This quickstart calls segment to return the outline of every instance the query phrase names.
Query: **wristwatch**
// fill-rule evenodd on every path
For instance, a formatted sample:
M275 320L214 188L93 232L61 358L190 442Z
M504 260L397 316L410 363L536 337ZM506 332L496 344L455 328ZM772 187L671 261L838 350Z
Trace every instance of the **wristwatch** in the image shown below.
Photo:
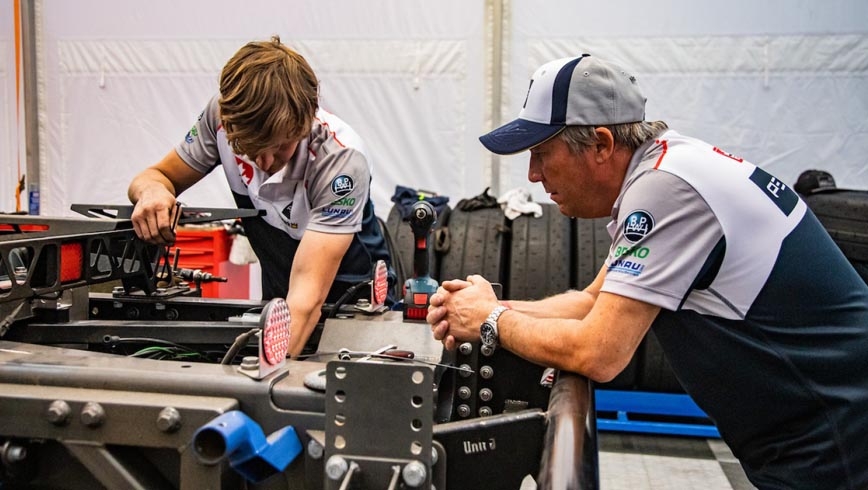
M480 326L480 337L482 346L493 351L499 344L498 324L497 323L498 319L502 313L508 309L507 307L500 305L493 309L484 322Z

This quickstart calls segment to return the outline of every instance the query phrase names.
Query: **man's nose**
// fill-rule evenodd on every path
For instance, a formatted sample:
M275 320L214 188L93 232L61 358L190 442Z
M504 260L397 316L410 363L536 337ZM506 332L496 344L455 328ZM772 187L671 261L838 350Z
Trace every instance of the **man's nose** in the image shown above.
M528 170L528 180L532 183L538 182L542 180L542 174L538 166L533 163L531 158Z

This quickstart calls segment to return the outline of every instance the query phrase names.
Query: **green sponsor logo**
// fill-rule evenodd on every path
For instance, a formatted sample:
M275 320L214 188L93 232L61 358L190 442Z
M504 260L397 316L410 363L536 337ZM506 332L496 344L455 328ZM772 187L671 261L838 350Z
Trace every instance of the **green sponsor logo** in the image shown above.
M647 247L637 247L617 246L615 253L616 258L624 256L633 256L639 258L645 258L649 255L650 251Z
M351 197L343 197L331 203L334 206L348 206L350 207L355 205L356 199L357 198Z

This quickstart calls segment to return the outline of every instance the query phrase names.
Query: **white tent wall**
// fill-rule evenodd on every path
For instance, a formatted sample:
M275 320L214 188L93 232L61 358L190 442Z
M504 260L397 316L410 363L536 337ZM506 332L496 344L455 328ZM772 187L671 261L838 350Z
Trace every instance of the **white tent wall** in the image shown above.
M139 3L98 0L36 0L41 50L41 143L42 215L70 215L70 203L126 203L126 188L133 175L157 161L181 140L217 87L217 77L225 61L245 42L276 35L307 58L321 80L321 105L350 123L361 134L375 163L373 195L378 215L387 215L396 184L425 189L458 198L479 193L483 187L483 149L475 139L484 129L484 3L450 0L436 2L397 0L371 2L335 1L330 2L265 0L243 4L221 0L155 1ZM232 207L232 200L221 171L216 171L181 197L190 206Z
M647 98L647 120L663 120L680 133L701 138L761 166L791 185L803 170L816 167L830 171L840 187L868 189L868 3L861 0L773 0L761 2L750 0L713 1L663 0L655 2L615 2L511 0L511 30L502 111L505 121L516 116L525 98L529 78L536 67L549 60L586 53L622 62L633 69ZM504 188L527 186L527 153L501 159ZM541 185L532 185L532 194L538 199L547 199Z
M648 98L648 119L664 119L677 131L702 138L764 167L790 183L807 167L831 170L841 187L868 189L868 3L861 0L769 0L621 2L494 0L425 2L421 0L335 1L330 2L262 0L240 6L224 0L138 3L101 0L31 0L36 4L39 69L42 215L68 215L71 202L126 203L125 187L136 172L160 159L184 135L215 88L220 66L244 42L276 34L307 57L322 80L322 105L351 123L366 141L375 163L373 194L379 215L385 216L395 184L433 190L457 199L475 195L490 183L501 190L528 185L538 200L547 200L541 186L526 183L527 154L493 160L500 176L486 167L491 157L476 140L481 133L516 116L526 95L528 77L536 66L550 59L586 52L622 61L634 69ZM0 120L0 159L15 162L14 54L11 45L11 0L7 0L0 25L0 104L6 117ZM192 206L232 206L231 199L219 171L181 197ZM15 165L0 165L0 209L14 206ZM504 43L491 38L496 18L485 13L493 6L503 6ZM489 57L494 52L503 56L502 75ZM496 78L504 84L500 93L490 93ZM490 105L500 94L500 108Z
M19 168L16 99L16 82L14 25L13 6L12 0L4 0L0 9L0 212L16 211L15 189L17 185ZM22 194L20 205L23 209L27 209L27 201L26 194ZM20 165L21 172L25 174L26 164L22 157Z

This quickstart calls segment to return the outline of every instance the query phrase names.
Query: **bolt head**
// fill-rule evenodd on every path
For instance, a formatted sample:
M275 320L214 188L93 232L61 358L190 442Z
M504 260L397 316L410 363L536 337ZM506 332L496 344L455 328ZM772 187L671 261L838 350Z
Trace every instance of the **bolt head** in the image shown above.
M87 402L83 408L80 417L81 422L87 427L94 428L101 426L105 420L105 412L103 408L99 403L93 402Z
M342 457L337 455L332 455L325 464L325 472L328 478L332 480L340 480L348 470L349 466L346 460Z
M313 439L308 442L307 448L307 452L310 457L315 460L318 460L322 458L324 454L324 450L323 446Z
M425 481L427 477L427 471L425 466L419 461L412 461L403 467L402 472L402 478L407 485L414 488L422 485Z
M59 426L65 425L68 421L71 413L71 409L67 402L60 400L55 400L49 406L46 414L48 421L53 424Z
M240 368L244 370L254 370L259 368L259 358L255 356L245 356L242 360Z
M181 416L177 409L173 407L165 407L159 414L156 423L159 430L163 432L171 433L175 432L181 428Z

